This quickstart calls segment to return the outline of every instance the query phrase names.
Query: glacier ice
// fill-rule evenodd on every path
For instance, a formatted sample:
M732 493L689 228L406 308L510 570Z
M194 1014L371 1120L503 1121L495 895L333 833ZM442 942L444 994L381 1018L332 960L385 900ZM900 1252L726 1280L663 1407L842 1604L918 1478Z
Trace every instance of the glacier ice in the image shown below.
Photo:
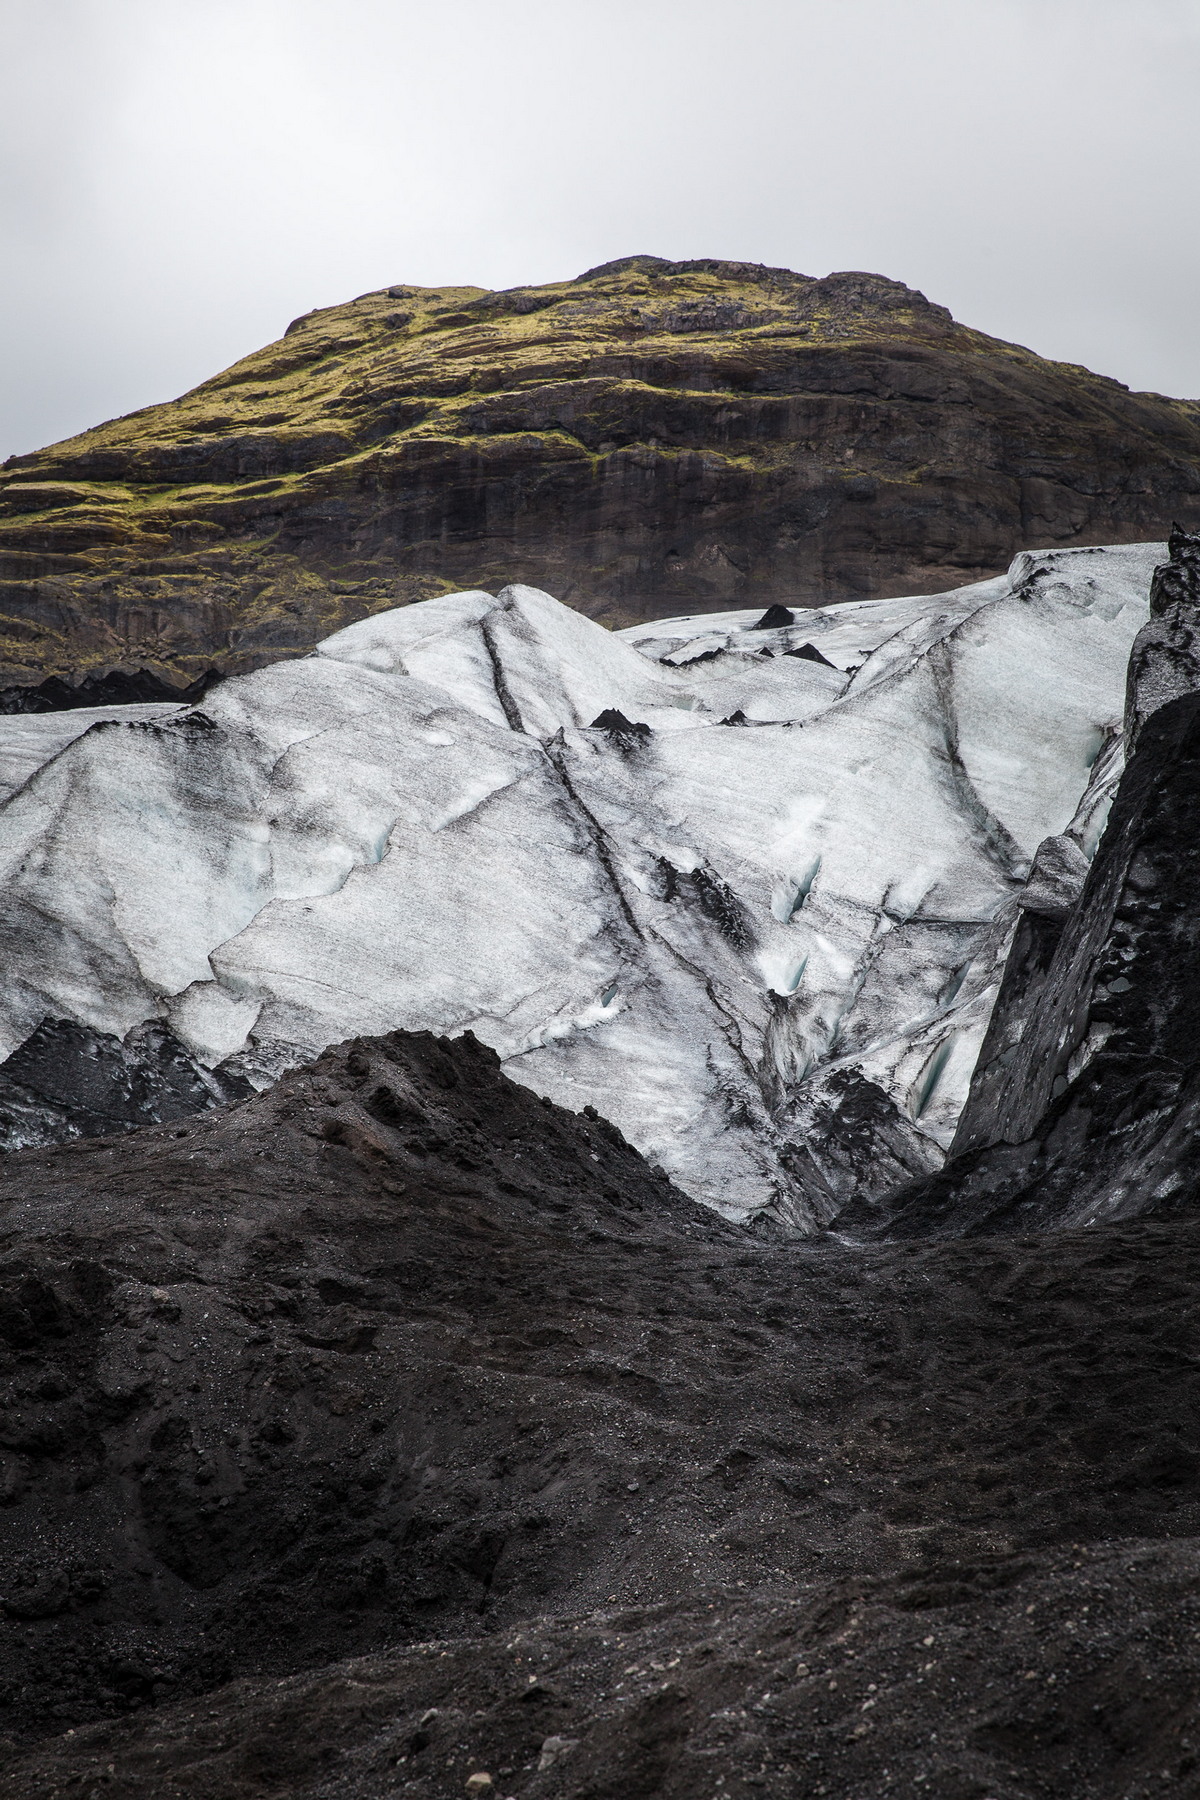
M1094 850L1115 776L1128 660L1161 544L1023 554L1006 576L943 594L799 610L792 625L762 628L758 611L655 621L615 635L529 587L462 593L375 615L330 637L311 654L224 683L198 704L5 718L1 738L0 1056L14 1051L47 1019L119 1037L160 1020L201 1066L262 1083L335 1040L397 1028L472 1031L498 1050L513 1077L575 1109L591 1102L683 1187L733 1217L770 1213L803 1229L824 1221L866 1183L937 1166L956 1128L1022 889L1041 841L1069 830L1086 855ZM646 731L605 729L606 712Z

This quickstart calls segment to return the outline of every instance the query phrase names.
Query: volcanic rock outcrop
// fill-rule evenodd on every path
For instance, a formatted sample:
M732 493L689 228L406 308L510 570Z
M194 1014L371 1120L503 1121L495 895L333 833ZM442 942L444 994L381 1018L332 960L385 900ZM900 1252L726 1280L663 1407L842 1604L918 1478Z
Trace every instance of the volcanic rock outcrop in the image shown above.
M669 620L616 636L531 588L459 594L378 615L323 641L316 654L222 683L200 702L0 718L1 866L0 1115L9 1147L176 1117L264 1084L334 1041L396 1028L476 1032L519 1080L573 1109L593 1104L687 1191L727 1212L813 1230L860 1193L875 1197L938 1166L956 1128L1032 858L1047 835L1069 833L1070 855L1085 868L1101 831L1118 766L1126 666L1161 545L1022 555L1008 576L931 598Z
M1152 583L1149 620L1139 633L1130 658L1125 736L1134 745L1093 863L1068 863L1069 838L1051 840L1035 860L1058 873L1058 884L1030 882L991 1021L946 1166L927 1180L886 1198L880 1211L852 1206L838 1222L842 1229L870 1220L889 1237L1071 1226L1197 1208L1200 1194L1200 653L1200 538L1176 531Z
M0 476L0 686L143 668L180 686L212 666L239 672L306 650L334 630L379 610L463 587L533 584L616 626L673 613L818 603L947 589L1001 571L1021 547L1160 539L1172 517L1200 526L1200 403L1129 392L1119 383L973 331L902 283L854 271L818 279L753 264L629 257L570 281L507 291L394 287L297 318L282 338L181 397L8 462Z

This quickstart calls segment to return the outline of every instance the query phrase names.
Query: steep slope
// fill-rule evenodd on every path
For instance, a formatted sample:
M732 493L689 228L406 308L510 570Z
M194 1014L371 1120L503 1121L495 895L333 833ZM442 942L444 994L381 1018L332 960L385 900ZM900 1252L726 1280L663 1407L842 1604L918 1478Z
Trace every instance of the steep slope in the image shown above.
M1131 654L1124 737L1134 748L1113 802L1109 821L1090 871L1083 859L1053 906L1032 882L948 1164L935 1177L885 1198L879 1208L853 1206L839 1221L839 1229L872 1228L892 1237L1090 1225L1099 1220L1195 1209L1200 1201L1200 721L1200 537L1174 533L1168 562L1155 571L1148 619Z
M751 264L632 257L551 286L507 290L391 288L296 319L283 338L182 397L9 462L0 478L0 685L120 667L191 681L211 665L239 672L309 648L325 635L376 610L463 587L531 583L610 625L713 609L800 605L945 589L1002 570L1019 548L1160 538L1173 518L1200 525L1200 405L1143 393L968 329L914 290L874 274L838 273L821 280Z
M380 614L324 641L317 654L226 682L195 707L10 717L0 737L15 788L1 806L0 1113L9 1145L131 1125L217 1103L348 1036L394 1028L476 1032L521 1081L571 1107L594 1104L690 1193L741 1219L762 1213L809 1231L862 1190L875 1194L937 1165L955 1130L1024 879L1039 841L1068 827L1084 866L1100 831L1117 765L1126 663L1159 545L1023 556L1008 577L938 596L812 610L671 620L618 637L532 589L471 592Z
M343 1046L262 1096L192 1124L10 1157L0 1174L0 1686L5 1706L0 1792L19 1800L100 1792L114 1800L463 1795L469 1774L491 1772L493 1800L640 1800L876 1793L916 1782L941 1796L1116 1800L1196 1771L1198 1369L1189 1351L1200 1261L1198 1221L1111 1227L1049 1238L863 1249L757 1242L670 1190L602 1120L561 1112L508 1080L478 1044L401 1035Z
M1151 586L1150 617L1133 643L1123 737L1133 748L1091 869L1082 862L1053 905L1044 890L1026 901L950 1159L939 1175L883 1198L882 1206L853 1205L838 1222L839 1229L871 1228L893 1238L1068 1226L1195 1209L1200 1199L1200 991L1200 537L1175 532Z

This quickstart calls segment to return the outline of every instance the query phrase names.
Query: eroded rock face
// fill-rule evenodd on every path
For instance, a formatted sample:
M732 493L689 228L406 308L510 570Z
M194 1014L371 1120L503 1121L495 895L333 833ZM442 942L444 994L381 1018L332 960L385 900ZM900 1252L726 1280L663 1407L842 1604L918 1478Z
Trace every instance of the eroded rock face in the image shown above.
M239 672L296 652L372 611L467 586L537 585L609 625L698 611L817 603L947 589L1002 570L1020 547L1160 539L1172 517L1200 524L1200 408L1116 383L974 332L903 284L855 271L818 279L759 265L633 257L549 287L511 290L391 288L297 319L283 338L182 397L8 463L0 480L0 686L121 667L190 682L211 665Z
M1151 619L1135 641L1130 667L1127 721L1135 742L1092 866L1073 903L1069 872L1056 895L1047 880L1017 932L949 1161L938 1174L889 1198L874 1228L902 1236L1056 1227L1197 1208L1200 1194L1200 696L1200 663L1189 649L1200 612L1200 539L1175 533L1169 562L1155 571ZM869 1220L862 1207L850 1207L838 1225L848 1231Z

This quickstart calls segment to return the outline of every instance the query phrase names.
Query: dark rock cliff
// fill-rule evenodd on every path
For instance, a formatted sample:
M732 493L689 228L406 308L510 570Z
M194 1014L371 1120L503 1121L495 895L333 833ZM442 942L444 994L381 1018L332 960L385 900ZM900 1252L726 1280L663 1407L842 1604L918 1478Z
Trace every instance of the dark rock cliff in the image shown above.
M1019 547L1158 539L1173 516L1200 525L1200 404L1150 395L971 330L903 284L855 271L817 279L753 264L632 257L551 286L513 290L391 288L297 319L281 339L185 395L8 463L0 477L0 684L144 668L177 683L306 651L319 637L370 612L460 587L530 582L612 625L683 612L935 591L1002 570Z
M949 1161L939 1173L903 1188L874 1220L853 1207L838 1218L839 1231L862 1227L889 1236L921 1236L1078 1225L1195 1208L1200 1200L1200 655L1192 644L1200 617L1200 538L1176 531L1170 539L1171 560L1155 572L1149 619L1131 653L1125 735L1136 746L1119 786L1105 833L1078 899L1057 911L1043 899L1022 917Z

